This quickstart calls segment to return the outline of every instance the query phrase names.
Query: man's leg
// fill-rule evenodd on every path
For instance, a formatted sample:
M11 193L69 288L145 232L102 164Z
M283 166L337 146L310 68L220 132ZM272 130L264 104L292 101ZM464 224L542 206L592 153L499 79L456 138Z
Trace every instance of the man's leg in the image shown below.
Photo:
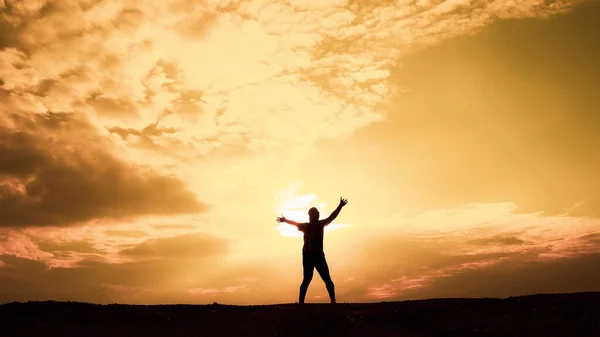
M324 254L315 260L315 265L317 271L323 280L325 284L332 304L336 302L335 293L335 287L333 282L331 279L329 270Z
M304 303L308 287L312 279L314 270L314 264L313 260L314 260L311 256L303 254L303 279L302 283L300 287L299 299L299 303L302 304Z

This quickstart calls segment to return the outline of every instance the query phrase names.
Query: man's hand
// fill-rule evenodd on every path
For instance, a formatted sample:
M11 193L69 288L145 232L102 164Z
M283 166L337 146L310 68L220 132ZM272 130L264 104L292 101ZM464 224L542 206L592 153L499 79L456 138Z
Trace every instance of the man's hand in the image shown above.
M304 224L291 220L288 219L283 216L279 216L281 217L276 218L277 221L281 223L286 223L290 225L296 226L300 226Z
M340 200L339 204L336 208L331 214L330 216L323 220L320 222L324 224L324 227L334 221L339 214L340 213L342 208L348 203L347 199L345 199L341 197Z

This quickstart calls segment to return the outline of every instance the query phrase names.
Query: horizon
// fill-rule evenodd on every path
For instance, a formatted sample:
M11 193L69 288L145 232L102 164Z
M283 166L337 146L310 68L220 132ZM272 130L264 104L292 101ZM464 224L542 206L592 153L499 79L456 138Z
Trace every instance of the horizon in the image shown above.
M302 278L303 234L291 225L274 221L279 215L298 222L308 221L308 208L317 207L322 220L331 214L342 196L350 202L324 231L324 250L339 303L371 303L442 298L504 298L528 295L600 291L600 150L600 19L600 1L586 0L472 2L467 0L330 1L180 0L126 2L115 0L0 1L0 302L55 301L137 304L200 304L263 305L295 303ZM324 303L330 301L323 281L315 271L305 302Z
M11 304L45 303L72 304L83 304L109 306L114 305L141 306L238 306L242 307L265 306L293 306L300 307L297 302L288 302L264 304L246 304L224 303L212 302L214 303L174 303L138 304L114 302L108 302L104 303L96 302L62 301L52 300L31 300L24 302L17 301L0 303L0 305ZM489 300L505 300L517 298L555 296L557 297L573 295L594 294L600 294L600 291L582 291L584 292L561 293L540 293L524 295L500 297L451 297L429 298L387 301L359 302L338 302L337 305L352 305L371 304L394 303L439 300ZM327 302L312 302L301 305L304 306L317 305L327 307L337 307Z

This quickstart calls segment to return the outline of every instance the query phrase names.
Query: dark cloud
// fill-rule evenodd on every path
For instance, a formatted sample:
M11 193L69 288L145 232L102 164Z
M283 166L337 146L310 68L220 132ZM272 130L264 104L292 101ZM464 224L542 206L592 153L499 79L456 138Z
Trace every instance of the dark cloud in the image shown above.
M0 174L7 176L13 176L19 178L24 178L35 172L37 167L44 165L47 158L44 153L36 149L36 140L30 135L24 132L15 131L5 128L0 128L0 158Z
M111 133L115 133L119 135L122 139L126 140L129 135L138 136L138 137L147 138L158 137L164 134L176 133L178 130L174 128L165 128L159 127L157 123L155 124L151 124L140 130L129 128L113 127L108 129Z
M18 46L18 41L16 37L16 31L15 27L6 21L6 19L0 16L0 50L5 48L16 47Z
M0 255L0 260L7 265L0 268L0 303L14 301L43 300L64 300L103 303L111 302L142 303L211 303L217 299L220 303L227 301L231 303L281 303L281 299L289 296L291 302L296 295L291 290L289 283L273 276L279 273L275 266L258 263L245 263L226 264L213 259L187 259L183 261L168 259L156 259L116 264L87 260L81 263L75 268L48 268L43 262L24 259L6 255ZM238 288L245 293L241 298L238 292L228 292L223 290L231 287ZM203 295L189 293L188 289L207 289ZM265 287L269 287L269 292L264 292Z
M96 261L85 261L75 268L48 268L45 263L6 255L0 255L0 259L8 266L0 268L0 301L5 302L11 301L44 300L66 300L102 302L101 294L107 294L110 298L128 300L126 294L110 289L114 287L147 288L155 287L153 293L147 294L149 302L158 296L163 285L184 275L187 268L184 264L176 264L162 260L143 261L119 264L112 264Z
M495 247L488 252L465 252L464 240L445 238L406 239L401 236L370 234L359 239L346 237L341 231L334 236L329 237L328 242L336 242L337 251L328 254L331 272L338 289L339 297L352 301L376 300L373 290L385 286L392 296L385 300L400 300L439 297L497 297L548 292L569 292L599 290L600 274L595 266L600 262L600 254L579 254L575 256L553 259L540 259L541 254L550 253L550 249L542 245L525 246L515 235L502 235L473 240L468 243ZM582 236L581 240L573 243L594 252L590 245L600 248L596 233Z
M143 237L148 235L149 234L145 232L140 230L108 230L103 232L105 233L104 234L111 236L126 237L137 238Z
M481 245L519 245L525 243L525 241L520 239L515 236L506 236L499 235L487 238L482 238L469 241L470 244Z
M138 117L138 112L134 102L130 98L126 97L114 98L105 97L98 95L92 95L87 101L96 111L99 115L107 117L117 117L122 119L133 118Z
M0 3L0 50L6 48L20 48L24 47L22 43L20 43L18 36L27 26L28 21L38 19L44 15L52 5L46 1L41 1L37 2L38 6L36 4L29 2L30 3L8 0Z
M189 159L176 154L177 151L173 151L173 147L182 146L182 142L173 137L169 137L170 134L176 133L180 130L173 128L165 128L158 126L158 122L156 123L150 124L141 130L130 128L113 127L106 129L110 132L119 135L124 140L128 142L132 147L147 151L154 151L166 156L174 158L181 161L186 161ZM156 141L162 137L162 140L169 139L169 146L163 145ZM132 139L131 136L139 137L136 139Z
M41 115L14 114L4 117L4 124L14 127L0 126L0 226L55 225L65 225L97 218L119 218L143 215L161 215L202 212L206 208L186 187L182 181L172 177L159 175L151 170L128 164L109 152L110 147L85 120L74 114L58 113L49 113Z
M129 248L123 249L120 253L124 255L137 257L172 258L200 258L224 254L227 249L227 242L205 234L190 234L186 235L165 238L151 239Z
M184 299L175 297L172 285L182 283L188 284L191 276L196 284L226 283L219 275L223 274L223 264L219 263L226 252L227 246L226 240L206 235L195 234L161 239L150 240L122 252L130 257L145 258L138 261L119 263L110 263L90 257L85 259L72 268L48 267L44 262L31 260L8 255L0 255L0 260L3 264L0 268L0 302L53 299L58 300L73 300L103 302L100 295L104 294L114 300L130 302L137 301L145 303L180 300ZM39 247L60 252L68 248L78 248L85 251L85 246L77 242L58 244L45 242ZM245 275L241 268L228 271L234 275ZM165 294L164 288L172 289Z
M587 241L593 244L600 245L600 232L596 232L598 233L593 233L582 236L580 239Z
M11 255L0 255L0 259L6 266L0 267L0 301L4 302L15 301L25 301L28 299L32 299L39 295L44 291L40 289L45 285L38 283L43 280L43 276L48 270L47 265L40 261L19 258Z
M340 284L339 295L354 301L372 300L372 289L388 285L390 293L398 295L392 299L404 299L447 296L499 296L523 294L526 288L531 292L540 292L547 288L540 286L536 289L536 283L532 280L521 288L514 287L509 291L493 291L493 286L478 295L472 295L469 289L478 288L480 283L491 284L506 284L524 270L527 275L539 270L553 269L555 265L568 265L572 260L577 265L579 257L559 259L542 263L532 262L540 260L541 254L551 253L551 249L545 245L534 244L529 246L514 235L500 235L468 241L460 238L444 238L440 237L409 239L400 235L369 234L359 237L340 231L326 240L336 245L336 251L328 254L331 272L336 282ZM573 251L583 248L594 251L589 243L596 246L595 252L600 247L592 235L583 237L587 242L573 240ZM591 284L583 276L574 278L572 291L583 291ZM449 280L460 278L460 275L474 275L472 279L461 279L462 289L456 281L456 288L448 288L440 285ZM465 246L465 242L489 247L487 251L477 246ZM494 280L497 275L505 279L501 281ZM568 289L567 285L561 284L564 289ZM558 291L562 288L557 287L553 290ZM583 274L589 276L589 271ZM465 251L469 247L474 249Z
M485 268L468 270L446 277L438 279L426 287L405 292L394 299L443 297L503 297L544 293L561 293L591 291L600 291L600 271L597 267L600 263L600 254L588 254L575 257L542 262L531 262L517 263L510 261Z

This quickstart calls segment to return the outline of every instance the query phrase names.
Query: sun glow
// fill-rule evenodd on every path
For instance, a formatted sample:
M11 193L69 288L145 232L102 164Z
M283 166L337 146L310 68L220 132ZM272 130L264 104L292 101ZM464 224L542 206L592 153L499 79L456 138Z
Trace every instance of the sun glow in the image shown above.
M311 207L317 207L320 212L320 218L327 217L331 211L327 206L327 202L322 202L318 201L318 197L313 193L303 194L298 193L297 190L301 184L296 182L293 187L287 190L283 190L277 197L275 211L278 216L282 215L288 219L300 222L309 222L308 211ZM285 223L282 223L275 226L282 236L302 237L303 233L298 231L296 227ZM332 223L324 228L326 233L336 229L347 226L347 224Z

